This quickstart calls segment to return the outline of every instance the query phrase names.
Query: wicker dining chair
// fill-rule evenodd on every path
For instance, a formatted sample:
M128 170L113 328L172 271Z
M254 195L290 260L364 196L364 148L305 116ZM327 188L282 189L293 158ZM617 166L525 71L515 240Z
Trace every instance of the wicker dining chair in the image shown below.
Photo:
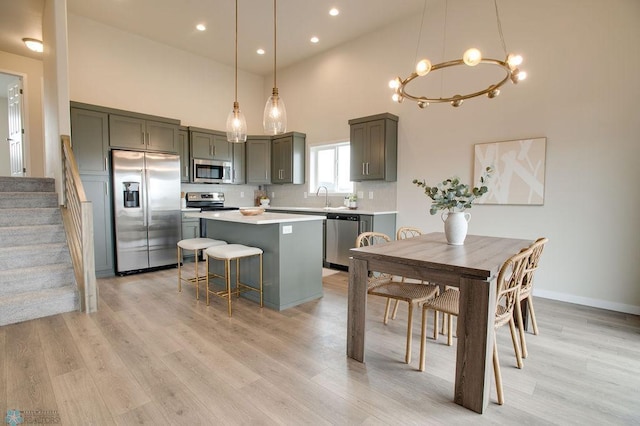
M397 231L396 236L396 240L400 240L414 237L424 234L419 228L413 227L400 227ZM395 302L391 317L391 319L395 319L396 317L399 304L399 300L395 300ZM385 310L385 314L384 323L387 324L388 320L388 310L389 304L387 304L387 309ZM405 277L402 277L401 282L405 283ZM424 281L421 282L424 283Z
M519 301L526 301L534 335L538 335L538 329L533 304L533 294L532 296L534 274L538 267L539 261L545 245L549 240L545 237L538 238L529 248L533 251L527 263L520 291ZM520 342L522 353L522 357L526 358L528 354L525 337L523 316L521 310L517 308L516 313L520 338Z
M523 366L516 330L514 315L514 310L519 301L519 292L528 260L532 252L532 248L527 248L508 258L501 267L497 279L497 294L496 313L494 325L494 332L503 325L509 324L518 369ZM421 335L421 344L419 370L423 372L425 368L426 346L427 311L430 309L443 312L457 316L459 312L459 291L450 289L430 301L426 301L423 305ZM504 399L501 374L499 365L497 341L494 335L493 362L498 404L503 405Z
M425 284L414 283L405 283L398 281L394 281L392 275L374 272L370 272L368 280L368 294L374 295L387 298L386 313L388 311L391 299L407 302L408 307L407 337L406 342L405 363L409 364L411 360L413 309L415 305L435 297L439 292L438 286ZM359 235L356 240L356 247L361 247L390 242L391 238L385 234L377 232L366 232Z

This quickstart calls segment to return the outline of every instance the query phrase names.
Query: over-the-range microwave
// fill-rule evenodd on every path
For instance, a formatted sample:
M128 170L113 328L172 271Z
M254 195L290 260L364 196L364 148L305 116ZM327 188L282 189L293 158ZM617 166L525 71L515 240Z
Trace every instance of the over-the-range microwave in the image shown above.
M232 163L224 161L200 159L193 159L193 183L232 183Z

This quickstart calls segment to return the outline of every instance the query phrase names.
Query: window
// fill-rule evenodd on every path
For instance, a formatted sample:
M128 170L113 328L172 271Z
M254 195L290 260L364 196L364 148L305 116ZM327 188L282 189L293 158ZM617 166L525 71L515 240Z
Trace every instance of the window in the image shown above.
M329 193L351 193L354 191L353 182L350 181L350 142L342 142L333 144L313 146L310 149L310 183L309 192L316 192L320 186L325 186Z

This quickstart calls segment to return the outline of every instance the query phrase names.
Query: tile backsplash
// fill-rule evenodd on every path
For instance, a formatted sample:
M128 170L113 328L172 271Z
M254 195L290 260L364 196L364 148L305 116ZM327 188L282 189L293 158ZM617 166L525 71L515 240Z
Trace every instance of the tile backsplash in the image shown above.
M320 196L316 196L316 191L310 192L307 184L301 185L265 185L261 186L251 185L196 184L183 183L181 187L183 192L201 192L216 191L225 193L225 205L241 207L254 205L254 192L259 189L264 190L271 199L271 205L278 207L324 207L325 201L324 190L320 192ZM396 210L396 182L379 182L358 182L355 186L358 197L357 203L359 209L384 211L391 210ZM337 196L329 195L328 199L330 206L335 207L343 205L344 201L344 195ZM308 196L305 198L305 191Z

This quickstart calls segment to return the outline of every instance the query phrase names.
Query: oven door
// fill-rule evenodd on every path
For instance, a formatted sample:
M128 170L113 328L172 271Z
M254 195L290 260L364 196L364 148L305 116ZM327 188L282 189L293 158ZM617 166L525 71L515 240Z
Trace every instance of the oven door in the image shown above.
M232 177L232 163L220 161L199 159L193 159L193 183L232 183L231 175Z

